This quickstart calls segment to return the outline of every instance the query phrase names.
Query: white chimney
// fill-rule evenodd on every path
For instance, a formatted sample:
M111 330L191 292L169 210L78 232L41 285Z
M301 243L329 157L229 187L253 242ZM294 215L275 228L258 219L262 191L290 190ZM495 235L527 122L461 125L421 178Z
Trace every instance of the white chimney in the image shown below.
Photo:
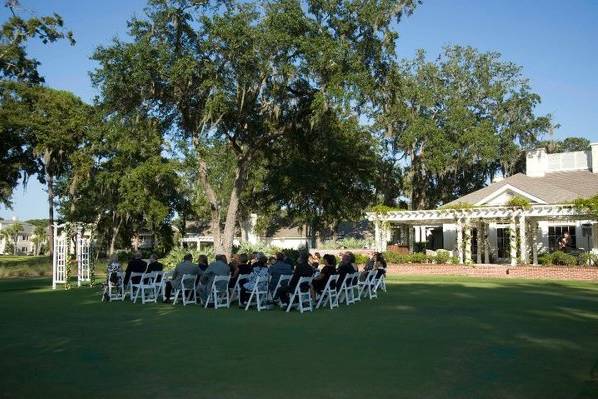
M539 148L539 149L528 151L526 155L526 175L532 177L542 177L545 175L548 165L548 156L545 148ZM598 148L596 148L597 154L596 156L598 161Z
M598 143L591 143L591 150L590 163L591 171L594 173L598 173Z

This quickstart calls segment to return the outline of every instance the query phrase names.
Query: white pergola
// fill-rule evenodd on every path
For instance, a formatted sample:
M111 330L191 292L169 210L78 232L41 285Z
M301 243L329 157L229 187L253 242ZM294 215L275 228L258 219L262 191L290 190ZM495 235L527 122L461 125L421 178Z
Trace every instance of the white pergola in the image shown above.
M409 230L409 246L412 251L415 236L422 233L418 227L430 224L455 223L456 227L456 245L459 262L468 264L473 263L472 256L472 228L477 227L478 236L483 238L478 247L476 263L489 263L490 251L487 238L489 223L496 222L508 223L510 238L510 265L517 265L517 253L519 249L521 263L530 263L530 248L532 264L538 264L538 244L537 240L538 220L581 220L596 219L591 215L581 211L571 204L557 205L532 205L528 208L523 208L507 206L486 206L458 209L412 210L400 210L381 213L371 212L367 213L368 219L374 223L375 229L375 246L378 251L384 251L390 236L392 225L407 225L415 228ZM592 223L593 248L598 248L598 223Z

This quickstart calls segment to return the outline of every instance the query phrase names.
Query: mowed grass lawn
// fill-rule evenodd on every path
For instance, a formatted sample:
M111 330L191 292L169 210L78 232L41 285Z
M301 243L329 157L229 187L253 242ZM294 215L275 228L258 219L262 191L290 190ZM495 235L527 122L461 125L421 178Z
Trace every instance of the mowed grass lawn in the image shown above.
M176 306L160 304L100 303L97 289L50 290L48 279L0 280L0 397L99 397L292 398L598 398L598 287L593 283L492 280L441 277L427 278L391 278L388 283L388 293L373 301L366 300L354 306L305 314L276 311L206 310L197 306Z

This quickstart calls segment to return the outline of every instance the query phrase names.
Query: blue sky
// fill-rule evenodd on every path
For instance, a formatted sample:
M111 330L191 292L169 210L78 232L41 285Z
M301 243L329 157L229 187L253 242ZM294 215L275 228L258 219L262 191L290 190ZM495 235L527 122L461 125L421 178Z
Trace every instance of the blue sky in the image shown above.
M414 14L399 24L398 54L402 57L412 57L417 49L424 48L431 57L437 55L444 46L450 44L470 45L484 51L499 51L504 59L523 66L525 75L530 79L533 90L542 96L542 103L536 111L540 114L551 113L555 121L562 126L555 133L555 137L582 136L598 142L598 5L598 1L590 0L534 0L425 0ZM45 15L56 11L64 18L66 26L74 32L77 43L74 47L61 43L45 46L33 42L29 49L30 54L42 62L40 69L49 86L71 91L90 102L96 93L91 86L88 73L95 65L88 59L98 45L108 44L113 37L126 35L126 22L133 14L142 15L145 0L109 0L95 1L69 0L21 0L21 15ZM14 207L11 211L0 206L0 217L9 218L13 216L23 219L47 217L45 192L35 179L31 179L26 188L18 187L13 196ZM0 21L6 20L9 11L3 6L0 10Z

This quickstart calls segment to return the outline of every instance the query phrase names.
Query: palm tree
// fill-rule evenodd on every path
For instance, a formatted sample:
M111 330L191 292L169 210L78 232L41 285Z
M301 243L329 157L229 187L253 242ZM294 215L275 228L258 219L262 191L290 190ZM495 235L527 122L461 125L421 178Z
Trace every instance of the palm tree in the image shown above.
M0 231L0 233L7 241L11 240L13 247L13 254L16 255L17 253L18 236L23 230L23 226L20 222L16 222L11 225Z
M43 245L41 245L47 241L47 227L43 225L36 225L33 234L32 240L35 245L35 254L39 256Z

